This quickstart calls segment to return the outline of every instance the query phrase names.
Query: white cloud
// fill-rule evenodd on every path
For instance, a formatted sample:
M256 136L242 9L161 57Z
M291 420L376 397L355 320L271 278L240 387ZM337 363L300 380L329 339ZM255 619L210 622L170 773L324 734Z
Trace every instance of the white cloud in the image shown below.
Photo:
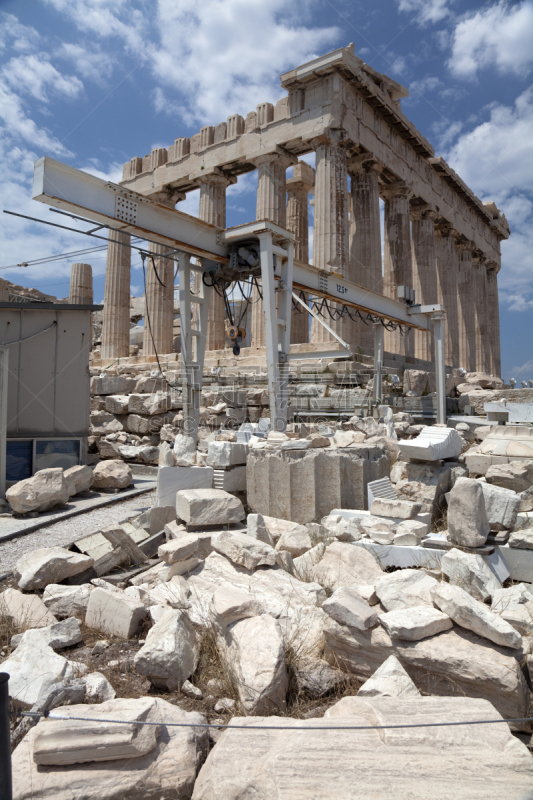
M309 28L300 23L308 16L312 3L308 0L295 0L289 6L282 0L210 0L194 5L192 1L158 0L158 21L162 45L152 53L154 73L174 102L171 91L179 92L181 103L185 102L189 115L198 122L217 122L234 113L246 114L262 101L275 102L282 94L279 84L280 73L321 53L339 35L336 28ZM156 103L162 99L158 94Z
M20 99L6 86L0 83L0 118L5 124L4 135L11 139L18 136L35 148L57 155L68 155L69 151L45 128L39 128L34 121L27 114Z
M0 263L2 267L36 259L48 255L88 247L85 237L12 216L0 213L0 236L2 243L2 252ZM34 217L59 222L56 215L47 211L46 206L31 199L33 168L34 161L38 158L38 153L30 149L18 146L11 147L4 140L0 145L0 194L3 208ZM16 283L47 280L51 283L70 274L70 266L68 261L0 272L0 276Z
M79 45L80 44L63 43L57 55L71 61L75 70L85 78L100 84L104 82L111 74L116 60L98 48L90 50Z
M533 86L525 91L516 99L514 107L496 104L490 109L490 119L462 136L448 154L448 159L453 167L472 189L478 193L507 193L514 189L530 190L533 182Z
M119 183L122 179L122 164L116 162L106 166L101 163L98 159L89 159L88 165L77 167L81 170L101 179L114 183Z
M415 12L417 15L417 21L420 26L430 23L435 23L440 21L449 15L450 11L448 7L448 0L399 0L399 10L406 12Z
M77 77L69 75L65 76L58 71L43 54L38 55L25 55L11 59L2 69L3 78L15 91L29 94L35 98L44 102L48 102L47 89L69 98L75 98L83 89L83 84Z
M505 214L511 226L511 237L502 243L502 269L499 275L499 283L502 301L512 310L523 311L533 307L533 199L530 194L533 180L533 87L520 94L513 106L494 105L490 111L490 119L459 138L446 157L452 167L483 200L495 200L497 205Z
M14 15L2 12L0 14L0 50L4 50L8 47L17 51L21 52L33 49L38 45L40 38L39 33L32 27L21 24Z
M453 38L452 54L448 62L449 67L454 74L460 77L473 78L480 69L491 66L495 67L502 73L514 73L518 75L525 75L530 71L533 60L533 2L527 0L517 5L511 5L505 0L501 0L497 4L477 12L461 22L456 27Z
M150 15L144 16L141 10L133 8L130 0L74 0L45 0L46 3L65 15L70 17L79 30L95 34L102 37L109 37L113 36L121 38L129 50L135 53L138 57L143 58L146 47L146 42L144 34L149 23ZM118 18L121 11L126 20ZM146 7L151 10L151 3Z

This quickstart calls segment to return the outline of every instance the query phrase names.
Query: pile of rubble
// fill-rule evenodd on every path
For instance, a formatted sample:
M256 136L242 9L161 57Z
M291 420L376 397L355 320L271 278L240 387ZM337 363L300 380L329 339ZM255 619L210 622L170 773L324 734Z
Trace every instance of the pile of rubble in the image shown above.
M252 785L269 798L287 773L289 798L321 793L333 767L346 781L348 753L379 747L390 761L393 779L406 792L419 775L404 769L415 734L352 730L353 726L489 719L510 719L509 725L487 726L483 747L504 753L489 793L485 785L487 764L466 745L478 732L452 728L416 734L417 752L431 774L443 775L450 757L469 765L470 780L457 787L457 797L477 797L478 775L485 775L483 797L520 796L533 784L533 759L524 743L531 744L533 660L533 459L492 465L483 476L471 475L465 462L477 436L470 423L415 428L409 416L381 406L378 419L354 417L339 427L310 432L302 425L286 434L270 431L266 417L199 443L179 432L159 445L156 505L134 519L79 539L69 550L57 547L29 551L16 563L14 585L0 593L0 619L13 633L1 653L14 708L52 714L34 726L25 718L14 731L15 798L118 797L237 798ZM100 471L132 470L121 460L102 460L94 469L46 470L12 488L10 502L32 503L38 487L50 487L49 504L96 485ZM327 731L340 750L334 760L318 727L334 718L339 732ZM282 726L266 738L259 730L245 737L237 729L271 724ZM308 779L310 755L328 762ZM271 771L271 758L286 758L286 769ZM223 737L215 725L230 724ZM206 760L209 738L215 746ZM305 731L295 736L296 721ZM208 671L217 662L217 678Z

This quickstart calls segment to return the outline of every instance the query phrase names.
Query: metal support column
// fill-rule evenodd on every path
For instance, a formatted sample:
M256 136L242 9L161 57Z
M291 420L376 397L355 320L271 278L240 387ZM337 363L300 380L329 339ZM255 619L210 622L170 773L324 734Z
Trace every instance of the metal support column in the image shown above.
M179 262L179 289L181 344L181 361L184 433L193 438L196 445L198 432L201 389L205 351L210 289L200 279L198 294L193 296L191 292L191 272L203 273L203 268L198 265L191 265L190 254L180 253ZM193 303L198 306L197 321L197 328L192 328L192 307Z
M291 331L292 307L292 291L294 243L291 239L281 242L282 247L273 249L277 259L281 260L281 270L276 270L280 276L278 287L278 317L277 321L278 339L279 387L277 398L277 429L286 430L289 392L289 358Z
M0 350L0 497L5 499L6 483L6 450L7 428L8 383L9 347L1 345Z
M445 319L445 312L438 311L431 314L434 325L435 357L436 389L437 411L437 424L446 425L446 383L445 360L445 333L444 329Z
M286 426L286 418L284 423L278 401L280 393L280 378L278 340L277 319L273 258L273 246L272 235L270 231L259 233L261 272L263 299L263 308L265 316L265 337L268 387L271 421L270 419L271 429L275 431L279 430L283 432Z
M382 370L384 354L384 328L380 321L374 324L374 366L373 389L373 403L381 402L382 398Z

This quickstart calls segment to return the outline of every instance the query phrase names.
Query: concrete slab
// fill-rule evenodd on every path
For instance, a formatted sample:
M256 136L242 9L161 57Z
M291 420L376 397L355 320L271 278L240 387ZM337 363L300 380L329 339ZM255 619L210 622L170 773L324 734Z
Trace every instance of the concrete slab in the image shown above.
M514 403L503 400L498 402L489 402L484 404L484 409L489 419L491 419L492 415L497 415L493 418L499 419L499 414L506 414L506 421L513 423L533 423L533 403Z
M54 510L42 513L36 518L19 519L11 517L0 517L0 543L35 531L57 522L73 517L100 507L117 503L137 496L155 490L157 484L152 478L134 475L134 488L119 491L116 495L102 492L91 492L91 497L72 497L65 508L61 510Z
M188 489L209 488L213 487L213 469L210 467L176 467L160 467L158 471L155 507L170 506L175 507L177 491Z

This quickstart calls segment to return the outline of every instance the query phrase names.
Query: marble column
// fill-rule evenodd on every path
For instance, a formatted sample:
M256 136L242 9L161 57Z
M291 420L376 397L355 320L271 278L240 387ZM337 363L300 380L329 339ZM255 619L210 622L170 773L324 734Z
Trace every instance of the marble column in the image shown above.
M337 273L347 277L349 254L349 236L346 152L343 131L333 130L314 141L316 154L313 255L314 266L324 271ZM331 319L326 311L325 322L343 338L348 341L351 328L351 320L346 316L340 319ZM319 323L313 319L311 333L311 342L335 342L334 337ZM338 304L330 303L331 310L339 309Z
M200 189L199 218L204 221L223 229L226 229L226 190L228 185L235 183L236 179L223 175L219 170L197 179ZM213 289L210 294L206 344L206 350L218 350L225 348L225 320L226 314L223 296Z
M92 270L91 265L82 263L74 263L71 267L71 272L69 296L69 303L74 304L93 304L93 293Z
M476 371L486 373L490 373L491 367L491 350L489 324L491 324L487 313L488 309L488 298L487 279L486 258L481 255L473 257L474 292L475 310L475 331L476 353Z
M163 245L150 243L148 249L151 256L146 259L146 277L145 310L143 341L143 356L151 356L173 353L174 284L175 264L173 257L168 258L162 257L173 249ZM185 194L176 192L162 192L150 197L158 203L173 209L178 200L184 200Z
M457 233L447 222L436 226L436 241L437 287L437 302L444 306L446 314L445 327L445 361L448 366L460 367L459 346L458 311L457 280L458 276L458 254L456 248L456 239Z
M458 255L457 288L458 324L459 358L460 366L469 372L476 370L475 304L474 285L474 276L472 262L473 242L464 241L457 244Z
M399 286L404 285L412 287L412 262L410 224L410 212L409 199L412 191L404 184L394 184L381 190L385 201L384 240L384 272L383 291L384 295L397 300L397 290ZM414 354L414 339L412 331L401 334L398 330L385 332L385 351L412 358Z
M500 334L498 291L497 275L501 266L495 262L489 262L487 265L487 314L489 322L490 352L490 374L501 378Z
M256 220L269 220L285 228L286 224L286 168L293 162L293 158L288 154L276 152L254 158L254 163L258 170L258 181L256 211ZM251 343L253 347L265 347L265 320L263 307L258 290L254 289L252 295L252 338Z
M129 356L130 304L130 281L131 259L130 235L110 230L107 252L102 333L101 358L110 359Z
M378 177L381 167L373 160L362 161L359 157L348 162L348 171L351 177L350 259L348 277L350 281L376 292L382 294L382 262L380 229L379 184ZM374 329L371 323L366 324L358 318L352 325L353 343L365 353L372 353L374 346Z
M309 232L308 195L314 191L314 169L304 162L299 162L294 168L293 177L287 180L287 207L286 226L295 236L294 259L305 263L309 262ZM309 339L309 326L310 316L303 307L293 308L291 319L291 343L307 343Z
M411 207L413 288L415 292L415 303L424 305L438 302L438 291L435 240L435 222L436 212L427 206ZM414 354L416 358L431 362L435 361L433 332L426 332L414 329L411 333L414 339Z

